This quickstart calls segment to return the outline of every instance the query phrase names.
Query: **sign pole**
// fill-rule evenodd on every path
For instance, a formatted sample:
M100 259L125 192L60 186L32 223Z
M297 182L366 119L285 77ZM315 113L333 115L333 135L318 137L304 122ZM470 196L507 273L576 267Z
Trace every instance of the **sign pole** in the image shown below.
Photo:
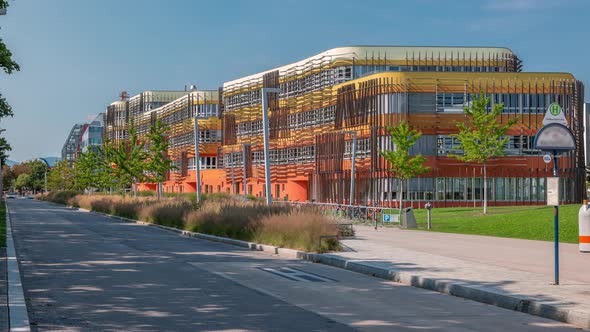
M553 151L553 177L546 179L547 205L554 205L554 284L559 286L559 198L558 157L558 153L564 153L568 151L572 151L576 149L576 140L571 130L567 127L568 123L563 110L558 103L551 103L548 108L543 120L543 127L537 132L533 145L535 149L548 152ZM551 156L547 154L542 157L545 163L551 162Z
M554 268L554 279L555 285L559 285L559 225L558 221L559 217L559 206L555 204L554 209ZM555 149L553 152L553 162L554 160L553 175L554 177L558 177L558 159L557 152Z

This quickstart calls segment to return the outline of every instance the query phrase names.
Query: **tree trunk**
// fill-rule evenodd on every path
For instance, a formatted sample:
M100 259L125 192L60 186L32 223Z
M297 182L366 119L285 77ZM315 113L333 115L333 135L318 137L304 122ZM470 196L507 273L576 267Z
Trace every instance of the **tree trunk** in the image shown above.
M399 212L400 218L402 217L403 199L403 181L401 178L399 181Z
M134 179L134 183L133 192L135 199L137 196L137 177L134 177L133 181Z
M157 187L157 199L159 200L161 199L162 191L162 182L158 182Z
M487 176L486 167L486 163L483 163L484 188L484 192L483 199L484 197L483 208L483 213L486 214L487 214Z

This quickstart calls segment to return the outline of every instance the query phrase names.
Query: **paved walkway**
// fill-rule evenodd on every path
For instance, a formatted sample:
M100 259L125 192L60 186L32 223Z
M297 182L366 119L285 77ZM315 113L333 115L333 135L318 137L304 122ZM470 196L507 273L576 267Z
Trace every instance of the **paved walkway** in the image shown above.
M356 238L342 241L349 251L334 255L379 267L383 267L443 281L452 281L501 293L522 296L532 300L588 315L590 315L590 253L580 253L577 249L577 245L567 244L560 244L561 275L560 286L553 285L553 242L548 242L500 238L407 230L392 228L379 228L376 232L372 227L356 226Z

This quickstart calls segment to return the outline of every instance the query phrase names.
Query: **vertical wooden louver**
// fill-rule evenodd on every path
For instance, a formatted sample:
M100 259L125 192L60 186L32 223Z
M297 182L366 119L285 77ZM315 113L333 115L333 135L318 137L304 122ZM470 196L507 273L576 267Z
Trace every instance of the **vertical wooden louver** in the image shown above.
M288 115L288 108L285 107L279 108L279 93L267 93L267 101L269 116L269 135L270 139L285 138L289 137L289 129L287 121ZM270 72L263 75L263 88L279 88L279 74L278 69L274 71Z
M345 147L344 135L341 133L328 133L324 134L316 135L316 144L315 148L316 154L316 173L333 173L342 172Z
M224 112L223 93L223 89L224 88L220 87L218 89L218 116L221 120L223 117Z
M223 144L225 145L229 145L236 144L237 140L236 125L235 115L231 114L224 114L223 119Z
M244 159L245 167L245 177L247 178L252 177L252 152L251 145L247 144L244 147L245 161Z

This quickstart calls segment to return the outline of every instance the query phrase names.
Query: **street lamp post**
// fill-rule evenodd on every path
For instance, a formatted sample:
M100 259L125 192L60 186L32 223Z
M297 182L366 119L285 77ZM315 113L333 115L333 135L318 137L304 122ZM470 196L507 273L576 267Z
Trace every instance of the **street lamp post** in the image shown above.
M355 181L355 166L356 162L357 146L357 132L355 131L343 131L343 134L353 134L353 141L351 149L352 154L351 163L351 176L349 204L352 205L354 204Z
M247 153L246 155L247 146L249 146L249 144L244 143L243 146L243 158L242 156L243 162L243 183L244 201L247 201L247 170L246 163Z
M267 93L279 93L281 90L278 88L261 88L262 100L262 105L263 125L264 143L265 177L266 199L266 204L271 206L272 202L270 176L269 146L269 125L268 112L267 97Z
M201 194L200 171L200 167L199 138L199 134L198 119L206 119L206 117L201 117L195 114L194 119L194 136L195 158L195 167L196 175L195 173L196 183L196 202L199 203L201 202Z
M44 158L38 158L38 159L43 161L46 165L44 177L44 192L46 195L47 191L47 170L48 170L50 166L46 159Z

